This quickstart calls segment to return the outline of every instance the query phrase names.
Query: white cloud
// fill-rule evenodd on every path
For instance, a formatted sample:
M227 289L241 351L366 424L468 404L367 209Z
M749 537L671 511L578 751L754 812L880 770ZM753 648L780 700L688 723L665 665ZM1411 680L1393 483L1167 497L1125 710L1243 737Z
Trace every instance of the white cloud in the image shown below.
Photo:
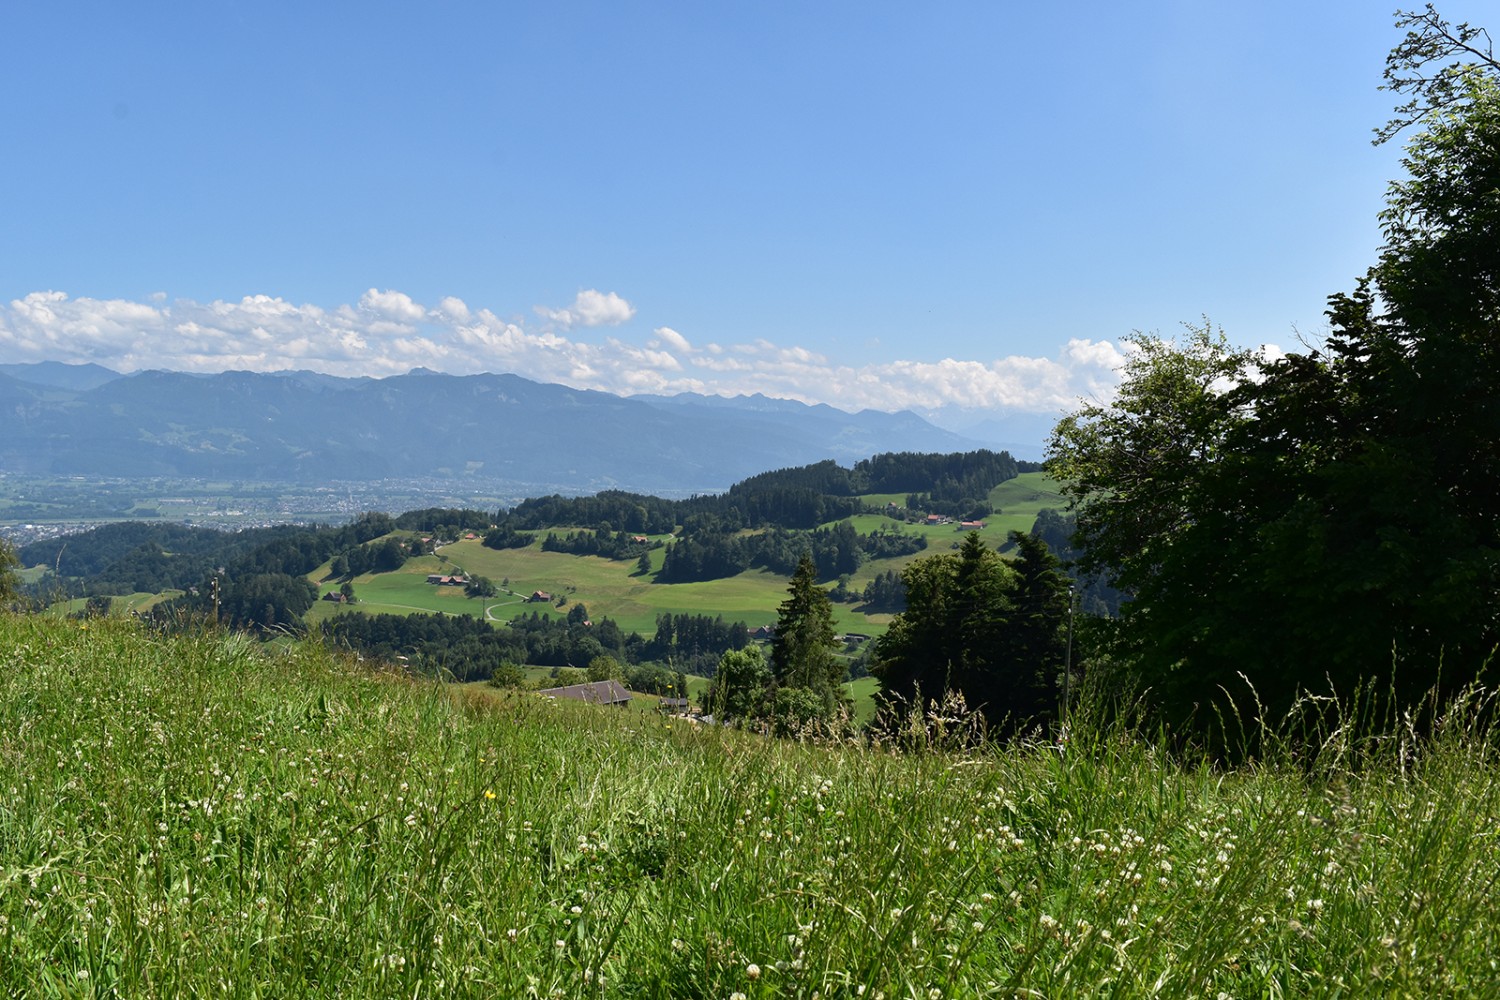
M534 307L537 314L566 329L576 325L587 326L620 325L635 316L636 309L626 300L613 292L603 293L593 289L579 291L571 307L553 309L542 306Z
M361 309L393 319L411 323L417 322L425 318L425 310L404 293L393 291L378 292L372 287L362 297L359 304Z
M437 310L437 314L454 322L466 322L470 317L470 312L467 305L461 299L449 296L440 300Z
M692 353L693 349L691 343L682 334L669 327L664 326L656 328L653 332L657 338L671 349L680 353Z
M657 326L643 344L612 336L597 344L569 338L565 328L629 317L635 310L617 296L581 292L565 323L548 313L549 322L536 330L450 297L429 308L398 291L370 289L355 303L323 307L261 294L202 303L186 299L148 303L71 297L59 291L35 292L0 306L0 361L92 361L123 371L163 368L191 371L309 369L343 376L386 376L422 366L455 374L505 370L538 380L621 393L690 391L731 395L757 392L852 410L956 407L1010 412L1055 413L1075 407L1080 397L1107 399L1114 391L1126 348L1109 341L1072 339L1052 357L1008 356L988 360L950 358L859 364L762 338L749 343L708 343L700 350L674 328Z

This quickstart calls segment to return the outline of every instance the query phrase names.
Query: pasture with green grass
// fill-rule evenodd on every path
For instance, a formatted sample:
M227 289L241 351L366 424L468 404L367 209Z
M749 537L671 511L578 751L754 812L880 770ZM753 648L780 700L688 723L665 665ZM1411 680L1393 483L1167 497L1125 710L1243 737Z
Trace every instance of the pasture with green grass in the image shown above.
M181 595L181 591L170 590L160 593L149 593L141 592L109 598L110 604L108 613L112 616L127 616L133 613L143 613L162 602ZM73 598L58 601L47 608L47 613L62 616L89 613L88 598Z
M1363 741L1342 730L1302 755L1274 748L1253 766L1228 771L1168 754L1130 735L1079 725L1066 755L1047 745L898 751L857 741L805 744L524 695L469 697L441 686L364 670L312 644L271 653L238 635L159 636L125 620L77 621L0 616L0 920L0 989L14 996L599 997L1492 997L1500 974L1500 765L1484 713L1451 714L1432 740Z
M500 550L487 549L475 538L444 546L440 555L411 559L401 571L360 576L354 582L359 602L355 609L369 613L467 613L502 621L548 607L523 601L536 590L586 604L592 616L613 618L623 630L652 634L659 614L708 614L745 622L752 627L775 623L778 605L785 599L787 578L764 570L751 570L727 579L691 583L659 584L639 572L635 561L541 551L542 531L529 547ZM1003 546L1010 529L1029 531L1040 509L1064 505L1054 482L1041 473L1025 473L995 488L989 500L1002 512L989 519L984 533L995 548ZM895 529L928 537L929 547L925 553L867 562L851 579L851 587L862 588L879 573L900 570L917 558L954 547L963 537L956 525L906 524L872 513L851 519L859 532ZM513 594L485 600L465 598L461 588L436 587L425 582L427 574L461 572L509 582ZM874 635L883 634L892 616L888 614L863 614L856 605L834 605L836 628ZM313 622L344 610L339 606L322 601L309 616ZM309 576L329 590L326 565ZM867 503L885 502L886 497L870 496ZM659 550L652 555L659 569L661 557Z
M610 617L624 630L652 634L661 613L722 615L727 621L742 620L752 627L775 623L778 605L786 598L787 577L760 570L751 570L727 579L693 583L657 584L636 572L635 562L541 551L539 541L526 548L497 551L484 548L478 541L465 541L446 546L442 552L467 570L498 581L508 578L516 594L527 595L538 590L586 605L592 617ZM835 622L840 629L868 632L869 619L846 605L835 605ZM506 618L536 610L542 606L520 604L494 608L493 617ZM354 583L363 602L365 587L359 578ZM376 574L370 581L400 574ZM426 571L412 578L424 581Z

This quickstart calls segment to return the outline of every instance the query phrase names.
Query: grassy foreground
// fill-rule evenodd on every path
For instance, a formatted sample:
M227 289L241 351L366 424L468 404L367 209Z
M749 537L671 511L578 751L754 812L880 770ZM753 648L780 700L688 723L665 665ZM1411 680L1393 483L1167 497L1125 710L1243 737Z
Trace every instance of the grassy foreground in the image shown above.
M1045 746L967 756L786 743L520 697L497 706L466 701L439 687L366 672L311 645L271 657L238 636L162 639L125 622L0 618L0 990L26 996L1048 997L1492 996L1499 977L1500 773L1490 736L1456 724L1423 750L1379 749L1361 773L1330 763L1221 772L1170 764L1150 746L1119 736L1080 741L1064 760Z

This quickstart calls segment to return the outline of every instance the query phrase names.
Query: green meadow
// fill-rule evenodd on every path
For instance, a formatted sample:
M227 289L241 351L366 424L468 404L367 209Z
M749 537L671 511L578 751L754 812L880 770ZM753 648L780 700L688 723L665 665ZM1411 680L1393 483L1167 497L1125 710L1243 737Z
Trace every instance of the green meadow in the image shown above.
M488 606L493 618L504 619L543 608L502 599L481 602L464 599L459 588L440 588L424 583L427 573L462 571L508 584L522 598L536 591L586 604L592 616L613 618L626 631L653 632L658 614L671 613L722 615L728 620L743 620L752 627L775 623L777 608L786 595L786 578L761 570L752 570L727 579L693 583L657 584L639 574L635 560L615 561L598 557L542 552L539 540L524 549L488 550L477 540L464 540L442 548L443 562L432 556L410 561L400 572L360 577L354 583L364 611L414 609L480 614ZM1041 473L1026 473L995 488L989 500L1002 512L988 520L985 533L994 547L1002 546L1010 530L1030 530L1040 509L1062 507L1066 501L1055 492L1057 484ZM861 588L881 572L898 571L918 557L950 549L963 538L955 525L906 525L878 515L861 515L851 519L861 533L894 528L928 537L929 550L917 555L867 562L851 579L852 587ZM876 635L883 633L892 616L859 614L855 605L834 605L835 622L838 629ZM652 552L654 566L660 568L661 550ZM866 497L867 502L884 501L885 497Z
M1230 771L1077 717L1072 745L943 746L938 723L908 730L900 745L853 739L803 743L520 694L470 693L363 668L312 643L271 650L237 634L161 635L122 619L83 621L0 616L0 789L0 989L10 996L561 997L636 998L1494 997L1500 964L1500 768L1486 704L1446 714L1431 739L1362 736L1346 726L1306 745L1270 741L1255 764Z

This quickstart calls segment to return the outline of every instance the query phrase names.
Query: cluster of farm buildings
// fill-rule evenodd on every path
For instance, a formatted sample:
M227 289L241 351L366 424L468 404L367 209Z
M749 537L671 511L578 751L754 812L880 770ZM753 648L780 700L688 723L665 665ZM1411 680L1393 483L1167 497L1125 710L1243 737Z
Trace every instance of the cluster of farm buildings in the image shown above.
M429 574L426 579L427 584L442 586L467 586L470 581L467 576L460 574L455 575Z

